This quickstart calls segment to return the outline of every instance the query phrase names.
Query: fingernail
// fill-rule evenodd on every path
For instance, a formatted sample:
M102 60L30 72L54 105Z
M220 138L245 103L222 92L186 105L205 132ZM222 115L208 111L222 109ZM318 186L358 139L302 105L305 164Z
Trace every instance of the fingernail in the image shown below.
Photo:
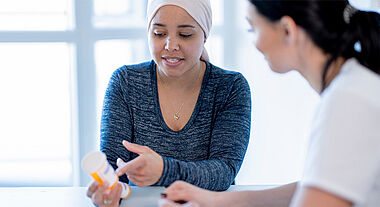
M121 171L119 170L123 168L128 164L126 163L122 160L122 159L118 159L117 162L118 169L117 167L116 171Z
M166 198L167 196L167 194L165 193L161 193L161 198Z
M119 165L123 163L123 161L121 158L117 158L116 164L118 165L116 166L121 166Z
M128 141L124 140L122 142L124 145L130 143Z

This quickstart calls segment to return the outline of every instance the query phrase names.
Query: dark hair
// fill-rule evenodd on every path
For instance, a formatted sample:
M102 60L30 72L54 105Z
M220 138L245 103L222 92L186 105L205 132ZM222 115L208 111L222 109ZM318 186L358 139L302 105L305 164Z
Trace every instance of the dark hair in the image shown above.
M344 19L344 10L349 3L348 0L332 0L330 1L324 0L249 0L256 8L258 12L268 19L273 22L280 20L284 16L290 16L296 23L296 24L303 28L318 47L331 56L326 63L322 76L322 91L325 87L325 77L330 64L340 56L347 58L355 57L360 63L376 73L380 75L380 14L375 12L358 11L350 13L353 15L349 18L349 24ZM354 50L355 44L360 44L360 51Z

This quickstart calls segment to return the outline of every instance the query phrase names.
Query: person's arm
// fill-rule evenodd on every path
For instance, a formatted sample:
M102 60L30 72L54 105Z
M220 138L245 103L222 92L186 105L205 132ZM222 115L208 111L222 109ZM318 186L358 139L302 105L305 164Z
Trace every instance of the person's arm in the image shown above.
M117 167L116 162L117 158L121 158L126 161L130 161L130 153L126 151L122 143L123 140L131 141L132 133L132 124L130 110L128 106L127 85L125 76L126 76L125 72L120 68L114 72L109 82L106 92L103 105L102 117L101 121L100 146L101 151L105 153L109 162L115 170ZM128 180L126 176L121 176L120 181L128 183Z
M310 187L301 187L295 194L295 196L292 202L291 207L321 207L319 206L328 207L351 207L352 203L335 195L319 189L318 188Z
M288 207L293 196L297 185L296 183L293 183L271 189L258 191L251 191L229 192L224 192L219 195L216 199L216 206L221 206L252 207L259 207L263 206L268 207Z
M249 86L243 76L239 74L235 78L234 82L229 90L229 94L224 94L226 98L224 103L217 113L214 122L211 133L211 137L209 149L209 159L195 162L187 162L165 157L163 157L164 167L162 176L156 185L168 186L177 180L182 180L205 189L221 191L227 189L234 180L242 164L249 140L251 120L251 96Z
M160 206L166 206L170 207L181 206L181 205L172 203L177 201L193 203L202 207L228 207L232 206L237 207L287 207L289 205L297 186L297 182L266 190L256 191L221 192L215 192L202 189L184 182L176 182L164 191L163 198L170 202L161 201L159 202Z

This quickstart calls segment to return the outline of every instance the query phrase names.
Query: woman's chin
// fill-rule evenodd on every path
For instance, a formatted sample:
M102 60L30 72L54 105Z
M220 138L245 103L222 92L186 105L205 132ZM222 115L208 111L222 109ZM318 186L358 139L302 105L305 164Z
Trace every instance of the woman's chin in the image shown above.
M183 71L182 68L165 67L164 65L164 67L160 67L159 71L160 69L165 75L165 76L173 78L180 77L183 75Z

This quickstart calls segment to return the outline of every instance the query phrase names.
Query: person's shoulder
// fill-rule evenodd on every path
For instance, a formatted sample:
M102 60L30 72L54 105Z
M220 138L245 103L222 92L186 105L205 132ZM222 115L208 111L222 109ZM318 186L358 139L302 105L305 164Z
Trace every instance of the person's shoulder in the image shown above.
M241 76L241 73L233 70L225 69L224 69L213 64L209 62L207 62L207 66L209 67L212 72L212 75L216 78L229 78L239 76Z
M149 61L136 64L128 65L126 65L122 66L117 69L116 69L114 73L119 74L124 74L122 75L131 74L140 74L149 73L154 64L153 65L153 60L151 61Z
M380 96L379 98L380 90L380 75L375 73L369 69L362 65L356 60L356 59L352 58L347 60L345 64L342 67L341 71L322 95L322 97L330 98L339 97L347 99L360 99L366 102L376 105L380 107Z
M211 72L210 79L212 79L214 81L225 84L233 84L237 82L247 82L244 76L239 72L233 70L225 69L222 68L214 65L213 64L208 62L208 66Z

